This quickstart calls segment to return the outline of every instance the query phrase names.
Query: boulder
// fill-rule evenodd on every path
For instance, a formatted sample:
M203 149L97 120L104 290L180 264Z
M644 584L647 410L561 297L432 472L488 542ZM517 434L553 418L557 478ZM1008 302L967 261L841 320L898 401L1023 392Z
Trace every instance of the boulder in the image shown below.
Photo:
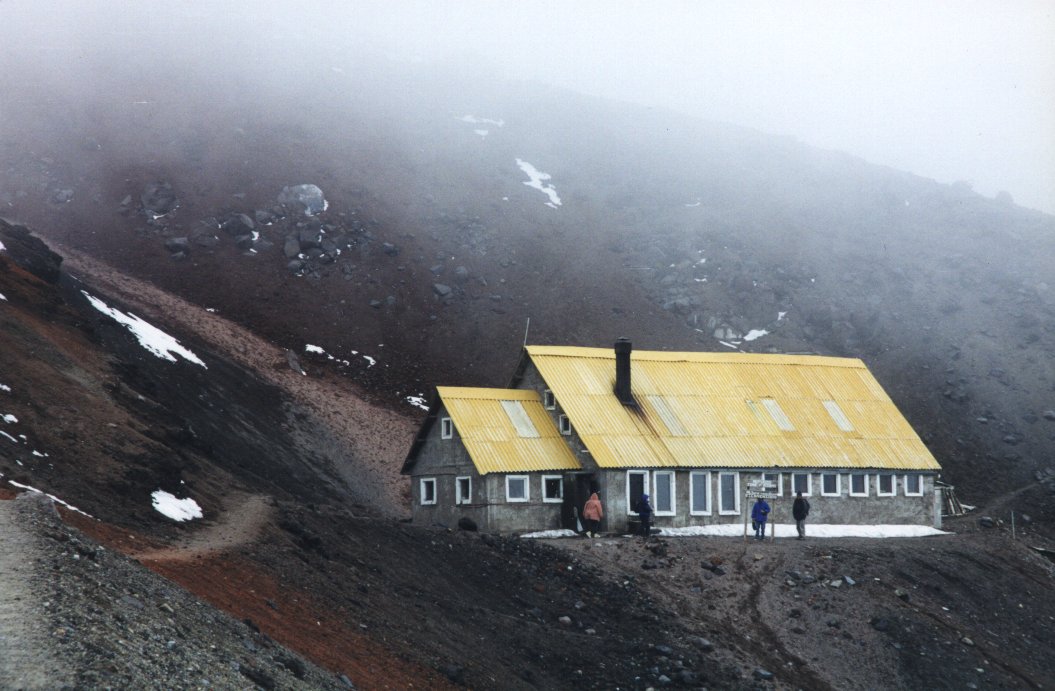
M174 253L181 252L188 253L190 249L189 239L186 237L174 237L165 241L164 246L170 252Z
M144 212L147 216L156 218L168 214L177 208L179 204L178 199L170 183L162 181L156 181L147 184L141 194L140 199Z
M277 200L282 204L301 207L305 215L312 216L325 211L328 207L328 203L325 199L322 190L314 184L302 184L284 187Z
M302 250L300 243L296 237L292 236L288 236L285 240L283 247L283 252L287 259L292 259L298 257Z
M225 218L220 224L221 229L233 236L237 236L249 234L255 229L255 223L248 215L241 213L232 213Z
M444 284L436 283L433 286L433 290L436 295L440 297L446 297L452 294L452 289L448 286Z

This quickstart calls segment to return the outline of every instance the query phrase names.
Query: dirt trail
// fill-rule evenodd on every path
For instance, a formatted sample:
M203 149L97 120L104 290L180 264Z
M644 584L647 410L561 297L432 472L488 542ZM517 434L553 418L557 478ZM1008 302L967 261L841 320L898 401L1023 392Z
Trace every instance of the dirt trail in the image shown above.
M46 605L32 588L39 578L34 572L41 559L35 536L27 527L22 506L36 498L29 496L24 499L12 500L0 500L0 620L0 689L44 689L63 688L69 685L68 670L58 662L43 615Z
M268 498L260 495L239 495L228 503L228 507L216 521L168 547L134 551L129 554L141 562L154 561L186 561L233 549L251 543L270 520L273 510Z

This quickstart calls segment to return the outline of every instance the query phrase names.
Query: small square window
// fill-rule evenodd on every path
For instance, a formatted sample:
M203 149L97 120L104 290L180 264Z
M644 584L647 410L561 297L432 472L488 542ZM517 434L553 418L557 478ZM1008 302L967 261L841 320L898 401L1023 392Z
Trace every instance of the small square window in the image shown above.
M470 476L456 477L456 504L460 505L472 503L472 480Z
M822 496L839 496L841 493L841 478L839 474L835 473L824 473L821 475L822 485L821 492Z
M571 424L569 419L567 415L561 414L558 419L560 435L561 434L566 436L571 435L572 431Z
M904 476L904 491L906 496L922 496L923 492L921 475L915 474L908 474Z
M453 420L449 417L443 417L441 420L441 439L453 439Z
M556 475L542 475L543 498L543 502L550 503L558 503L563 501L563 480L562 476Z
M803 496L811 496L811 473L792 473L792 493L796 494L801 492Z
M544 408L549 410L553 410L556 408L556 404L555 397L552 391L546 388L543 393L543 400Z
M506 493L508 502L526 502L530 500L529 491L528 476L524 475L511 475L506 477Z
M850 476L850 496L860 496L867 497L869 494L869 476L862 473L857 473Z
M433 478L422 478L420 482L420 503L423 505L433 505L437 503L436 496L436 480Z
M877 496L894 496L895 494L894 475L889 473L877 474Z

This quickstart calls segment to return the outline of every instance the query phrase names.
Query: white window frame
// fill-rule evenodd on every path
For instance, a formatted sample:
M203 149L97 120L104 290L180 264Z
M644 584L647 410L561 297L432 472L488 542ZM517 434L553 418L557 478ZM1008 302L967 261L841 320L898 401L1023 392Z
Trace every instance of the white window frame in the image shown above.
M556 410L556 403L555 396L551 389L545 389L542 396L543 400L543 405L545 409L550 410Z
M832 473L822 472L820 475L820 484L821 496L841 496L841 479L842 475L839 473ZM835 492L827 492L825 485L825 476L835 476Z
M798 492L795 481L796 476L801 475L806 475L806 489L802 493L803 497L807 497L812 496L812 472L793 472L791 475L791 484L790 491L792 496L797 496L797 492Z
M775 494L779 497L783 497L783 473L777 472L763 472L760 474L762 482L766 482L766 475L776 476L776 485Z
M924 484L922 475L918 474L905 474L903 479L904 495L907 496L923 496L924 492L923 490ZM910 492L908 482L910 477L915 478L918 484L918 490L914 492Z
M563 503L563 476L559 475L541 475L541 492L544 503ZM547 480L558 480L559 494L556 498L548 497L546 491L546 484Z
M674 471L653 471L652 476L653 491L650 494L655 515L660 516L672 516L676 515L676 475ZM666 476L670 478L670 509L663 511L658 509L658 488L657 477Z
M849 482L849 496L854 497L869 497L869 479L870 477L868 473L852 473ZM863 492L855 492L853 488L853 480L855 477L859 477L863 478L864 486Z
M636 513L632 508L635 502L640 499L640 496L632 497L630 493L630 479L632 475L641 475L645 478L642 483L643 491L647 493L651 491L650 485L651 475L649 471L645 470L628 470L626 473L626 481L625 492L627 500L627 511L628 515L636 515Z
M437 485L436 478L432 477L433 478L420 478L419 485L419 499L421 505L433 505L437 504ZM426 500L426 495L425 488L427 484L431 484L432 490L432 501Z
M560 434L564 436L570 436L572 432L572 428L570 420L566 414L561 414L558 418L558 426Z
M711 479L709 471L692 471L690 474L690 486L689 501L690 515L699 516L708 516L712 515L713 508L712 502ZM704 493L707 509L704 511L695 510L693 502L694 492L695 488L699 482L703 482Z
M459 505L472 504L472 476L459 476L455 478L455 504ZM468 489L467 496L463 496L461 488L463 479L464 480L468 481Z
M440 418L441 426L441 439L452 439L454 427L452 418L448 416Z
M506 501L512 503L521 503L530 501L530 477L527 475L505 475ZM510 480L523 480L524 486L524 497L512 497L510 494Z
M896 496L897 482L896 475L893 473L876 473L876 496L881 497L891 497ZM890 490L885 492L882 488L881 479L884 477L890 477Z
M718 472L718 491L719 515L738 515L741 513L740 500L740 472ZM722 504L723 493L722 492L722 478L725 476L732 476L734 480L733 494L734 500L734 509L725 509Z

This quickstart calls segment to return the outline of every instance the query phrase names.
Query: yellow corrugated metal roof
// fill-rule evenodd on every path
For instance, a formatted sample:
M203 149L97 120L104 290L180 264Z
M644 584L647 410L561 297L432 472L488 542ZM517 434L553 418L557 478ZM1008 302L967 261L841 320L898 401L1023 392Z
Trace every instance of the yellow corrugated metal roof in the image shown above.
M557 470L580 470L581 466L545 410L537 392L530 390L469 388L462 387L437 387L437 392L479 474ZM527 430L523 416L514 420L502 402L517 402L533 429ZM532 431L538 436L527 436Z
M731 353L633 351L630 385L638 407L623 406L614 396L615 358L613 349L528 345L525 349L599 467L824 467L940 470L940 466L861 360L835 357ZM825 406L825 401L834 401L853 429L843 430Z

